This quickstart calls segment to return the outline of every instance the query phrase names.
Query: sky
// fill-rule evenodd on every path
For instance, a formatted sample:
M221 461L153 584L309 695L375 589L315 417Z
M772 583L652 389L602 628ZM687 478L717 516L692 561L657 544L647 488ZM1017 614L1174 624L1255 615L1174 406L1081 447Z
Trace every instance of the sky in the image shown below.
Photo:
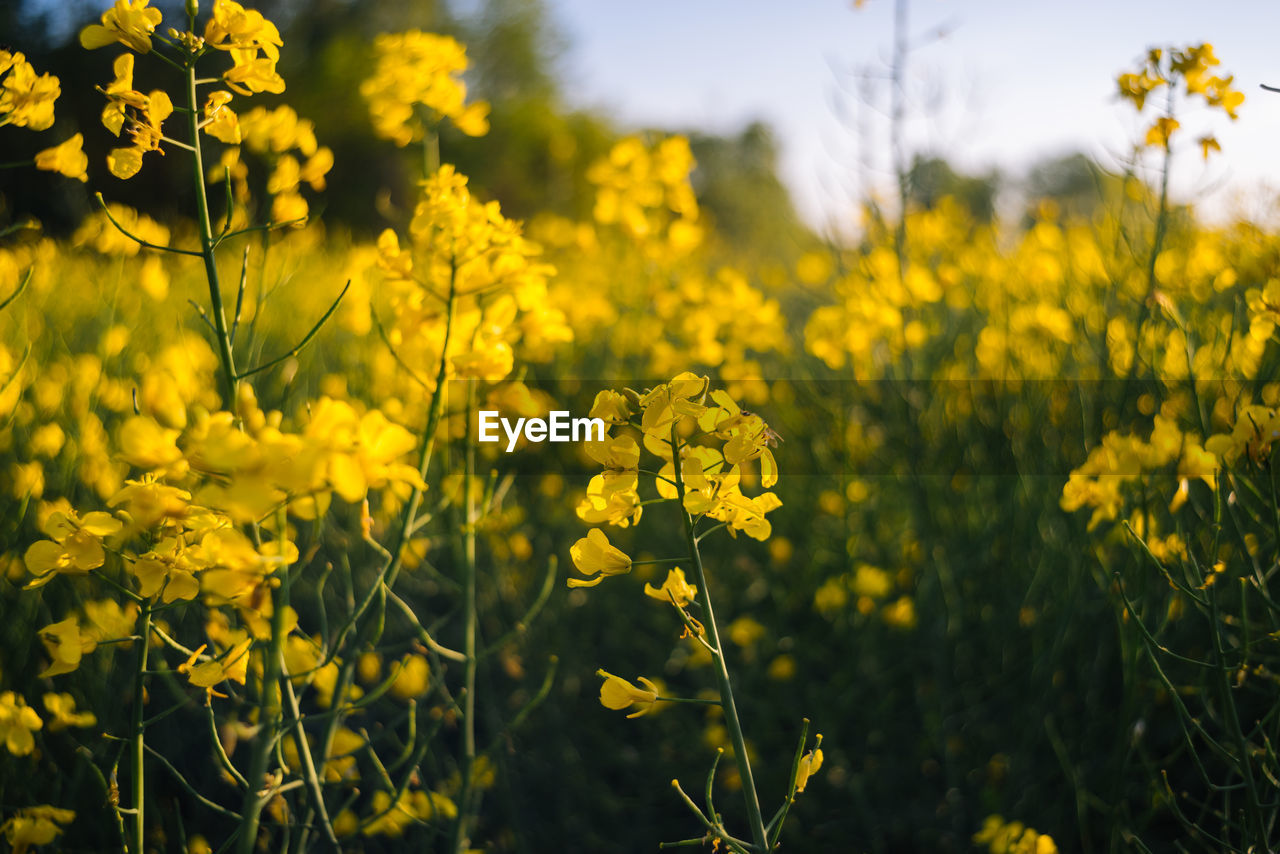
M1197 202L1210 219L1234 214L1271 215L1271 187L1280 188L1280 95L1259 90L1260 82L1280 86L1280 52L1274 47L1280 8L1273 0L1232 0L1217 6L1184 0L1073 0L909 0L908 139L911 151L941 155L968 172L996 168L1016 178L1042 158L1081 151L1117 169L1146 127L1116 96L1116 74L1134 67L1149 46L1209 43L1246 98L1237 122L1194 105L1178 114L1188 130L1174 162L1174 197ZM848 0L548 0L552 13L568 44L560 66L570 104L604 110L624 127L737 132L754 119L771 124L781 145L780 173L804 218L814 226L839 228L852 220L853 199L888 186L886 76L893 38L893 0L868 0L858 9ZM1224 150L1206 165L1193 141L1203 130L1214 133ZM872 101L858 95L869 80L878 80Z

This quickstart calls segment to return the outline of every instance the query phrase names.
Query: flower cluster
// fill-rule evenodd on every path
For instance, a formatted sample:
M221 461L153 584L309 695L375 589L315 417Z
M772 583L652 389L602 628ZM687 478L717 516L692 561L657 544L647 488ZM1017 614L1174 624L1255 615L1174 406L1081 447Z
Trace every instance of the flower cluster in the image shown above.
M54 124L54 105L61 92L59 78L49 73L38 74L22 53L0 49L0 127L11 125L37 131L47 130ZM86 182L87 157L83 151L83 135L77 133L59 145L42 150L35 156L36 169L54 172Z
M986 818L981 829L973 837L973 843L987 847L992 854L1057 854L1058 849L1052 837L1025 826L1020 822L1005 822L1000 815L993 815Z
M1061 507L1070 513L1087 506L1095 509L1088 526L1092 528L1104 521L1115 519L1124 505L1123 487L1148 475L1172 468L1180 484L1169 506L1175 512L1187 499L1191 480L1200 479L1211 488L1215 488L1214 474L1219 463L1214 454L1227 452L1224 441L1212 439L1203 447L1196 436L1183 433L1172 419L1157 414L1150 438L1146 440L1112 431L1104 437L1101 444L1092 450L1086 462L1072 472L1062 494Z
M212 50L227 53L233 64L218 77L230 90L215 90L207 94L202 107L194 102L186 107L197 113L191 126L231 146L241 141L242 133L238 116L229 106L234 96L284 92L285 84L275 68L282 43L277 27L256 10L248 10L233 0L216 0L202 36L170 30L177 43L165 39L165 44L183 50L180 59L168 59L169 63L187 70L193 99L197 82L194 73L195 62ZM118 137L126 131L133 145L113 149L108 156L108 169L118 178L129 179L141 171L143 154L163 151L161 143L167 140L163 124L176 110L168 94L160 88L146 94L133 88L135 54L148 54L153 48L152 38L162 18L161 12L148 6L149 0L119 0L102 16L102 22L85 28L79 40L89 50L119 43L133 52L120 55L113 64L115 78L102 90L108 101L101 118L104 126Z
M71 727L93 727L96 723L96 717L90 712L77 712L71 694L50 692L44 695L43 702L48 718L43 720L35 709L27 705L23 697L12 690L0 693L0 742L11 755L24 756L31 754L35 748L33 733L42 730L47 722L49 730L54 732Z
M26 127L36 131L45 130L52 126L54 119L54 105L61 92L59 78L48 73L38 74L22 53L0 50L0 73L3 77L3 83L0 87L0 126L11 124L18 127Z
M1130 102L1136 111L1143 112L1149 96L1163 88L1169 95L1170 107L1165 114L1156 118L1148 128L1144 140L1146 146L1168 149L1173 134L1181 127L1179 121L1173 116L1171 107L1173 94L1180 82L1183 94L1188 97L1200 97L1208 107L1221 110L1233 121L1238 118L1238 110L1245 98L1244 93L1232 88L1234 75L1219 76L1211 73L1211 69L1220 64L1210 43L1183 47L1150 48L1139 69L1120 74L1117 79L1119 97ZM1220 151L1220 144L1211 134L1199 138L1197 142L1206 160L1211 151Z
M778 438L760 416L743 411L724 390L710 390L708 378L685 372L645 393L604 391L597 395L590 414L615 427L625 425L638 428L646 450L660 461L653 481L660 500L680 500L687 513L721 523L733 536L740 531L757 540L767 540L771 530L766 514L782 504L771 491L750 498L741 492L743 464L753 463L766 490L777 483L777 471L771 448ZM644 505L639 492L640 443L624 432L587 445L587 452L606 469L592 478L576 512L588 524L611 524L622 527L638 522ZM579 541L574 564L587 575L618 573L618 557L603 551L603 533L593 530L599 537ZM684 439L695 435L707 442L695 445ZM596 584L600 578L576 584Z
M433 385L436 365L445 358L444 378L501 380L512 372L516 347L522 344L531 358L548 359L554 345L573 339L561 313L546 304L547 279L555 270L539 260L540 246L523 238L519 224L502 216L497 202L481 203L470 194L466 177L447 164L423 183L421 198L410 223L408 245L403 245L396 233L388 228L377 240L378 264L392 290L392 306L395 316L389 336L401 359L422 375L423 382Z
M250 201L248 178L249 169L242 155L243 149L271 163L271 172L267 179L266 192L271 199L270 218L273 223L301 225L308 215L310 206L300 192L302 183L317 192L325 189L327 175L335 163L331 148L318 145L312 121L300 117L288 104L270 109L258 106L239 116L235 124L234 136L219 137L232 145L224 151L218 163L210 168L208 178L213 184L231 178L234 200L243 205Z
M698 223L698 205L687 179L695 164L687 139L681 136L672 136L661 140L650 149L640 137L629 137L617 143L606 157L595 163L588 172L588 178L596 187L595 219L602 224L618 223L634 238L665 234L672 248L686 252L702 240L702 230Z
M468 65L465 48L452 37L412 30L400 33L378 35L374 42L375 73L361 84L360 91L368 103L375 133L401 147L424 138L425 133L446 117L462 132L470 136L483 136L488 130L488 103L482 102L466 103L466 87L460 77Z

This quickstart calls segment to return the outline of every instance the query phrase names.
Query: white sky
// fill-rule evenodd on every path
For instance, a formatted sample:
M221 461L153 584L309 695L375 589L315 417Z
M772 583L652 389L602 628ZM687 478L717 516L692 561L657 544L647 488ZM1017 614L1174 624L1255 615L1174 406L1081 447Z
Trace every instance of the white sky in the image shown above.
M1266 0L1225 0L1216 7L1186 0L911 0L911 33L920 46L911 54L908 87L912 118L907 129L914 150L941 154L964 169L981 170L995 166L1016 176L1038 159L1079 149L1109 164L1125 154L1143 126L1114 96L1116 74L1133 66L1148 46L1208 42L1247 98L1237 123L1196 108L1183 114L1185 152L1175 163L1175 194L1201 199L1210 215L1220 216L1246 197L1256 214L1267 183L1280 188L1280 95L1260 91L1258 83L1280 84L1280 51L1276 47L1280 5ZM862 182L883 185L888 170L886 124L854 96L859 69L885 74L892 40L893 0L868 0L860 10L845 0L550 0L551 11L570 42L562 69L570 103L603 109L625 126L687 128L733 133L755 118L773 125L782 146L781 173L805 218L815 226L845 218ZM1193 142L1209 121L1224 150L1206 168ZM942 26L950 31L941 39L928 37Z

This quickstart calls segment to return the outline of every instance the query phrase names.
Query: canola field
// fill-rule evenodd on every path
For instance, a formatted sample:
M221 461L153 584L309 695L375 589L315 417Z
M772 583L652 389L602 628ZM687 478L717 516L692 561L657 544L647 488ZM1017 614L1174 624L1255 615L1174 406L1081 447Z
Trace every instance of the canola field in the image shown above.
M1148 128L1135 145L1157 177L1099 172L1090 205L1034 198L1022 219L983 215L956 195L912 196L866 204L857 237L825 241L806 231L779 251L752 251L699 197L696 139L656 133L582 135L547 154L580 182L579 205L521 190L475 152L538 123L468 91L469 49L455 36L408 28L376 35L335 96L360 105L364 149L401 165L399 186L377 186L387 172L351 163L386 228L354 229L328 197L344 161L291 96L290 41L265 14L230 0L152 7L147 0L115 0L67 48L99 69L87 115L65 113L67 85L12 44L0 51L0 127L5 185L11 209L31 179L84 192L88 209L64 232L15 215L0 224L0 848L17 852L651 851L674 846L716 851L1265 852L1280 844L1280 608L1271 587L1279 569L1280 239L1262 223L1207 224L1168 192L1174 151L1231 156L1178 121L1191 108L1222 125L1239 117L1245 98L1209 44L1154 47L1116 78L1117 105ZM605 436L552 442L533 425L556 411L601 420ZM525 422L523 437L483 442L481 411ZM167 214L117 200L152 172Z

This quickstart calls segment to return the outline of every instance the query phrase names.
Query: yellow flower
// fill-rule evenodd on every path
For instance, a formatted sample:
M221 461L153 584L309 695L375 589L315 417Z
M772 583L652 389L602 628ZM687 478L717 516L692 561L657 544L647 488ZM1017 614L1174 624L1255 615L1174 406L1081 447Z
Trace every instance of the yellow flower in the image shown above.
M629 401L625 395L611 390L603 390L597 394L589 413L590 417L599 418L610 424L624 424L628 422L631 412Z
M11 754L20 756L29 755L34 749L34 740L32 732L42 729L43 723L35 710L25 704L25 700L12 691L7 691L0 694L0 739Z
M589 483L586 496L576 509L578 516L588 524L608 523L623 527L639 522L643 508L639 495L635 488L637 480L635 473L607 473L594 476Z
M311 155L301 169L299 176L300 180L307 183L314 190L318 192L324 190L326 186L326 176L334 164L334 157L331 149L323 146L316 149L315 153Z
M151 529L167 519L180 520L187 516L190 509L191 496L189 492L156 481L154 477L145 477L141 480L126 480L126 485L108 499L108 506L113 507L124 505L122 512L140 529Z
M274 197L271 210L271 222L279 224L290 224L295 227L302 227L309 213L309 207L305 199L295 192L289 191Z
M0 50L0 74L7 72L0 90L0 126L11 124L37 131L49 128L54 120L54 104L60 93L60 85L57 77L47 73L37 76L33 66L27 63L23 54Z
M1168 147L1171 136L1181 126L1178 121L1170 117L1159 117L1146 132L1145 144L1154 147Z
M589 531L588 536L577 541L570 549L571 558L577 570L585 575L598 577L585 580L572 578L568 579L568 587L588 587L598 585L604 577L629 573L632 565L631 559L620 550L610 544L607 537L601 529L594 528Z
M235 145L241 142L242 137L237 115L227 106L233 98L232 94L224 90L216 90L208 94L204 108L204 123L202 127L207 134L229 145Z
M231 55L234 63L233 67L223 74L223 79L231 89L243 95L264 92L276 94L285 91L285 81L276 71L274 60L256 57L254 51L232 50Z
M1038 832L1017 821L1006 823L1000 815L991 815L985 819L981 830L972 837L974 844L985 845L994 854L1057 854L1058 850L1052 837Z
M661 587L655 587L651 584L645 584L644 589L644 595L663 602L669 602L673 601L681 608L698 598L698 588L689 583L684 576L684 570L678 567L667 573L667 580L663 582Z
M709 380L706 376L700 377L690 372L682 372L667 383L659 386L642 397L640 403L643 408L642 427L645 433L661 440L669 440L672 422L686 416L699 418L708 410L702 403L709 385Z
M589 441L584 444L586 453L610 472L634 472L638 467L641 449L634 439L629 436L609 437L599 441Z
M86 49L92 50L118 42L138 53L148 53L152 46L150 36L161 22L162 14L158 9L148 8L149 0L117 0L112 8L103 13L101 24L90 25L80 32L80 44Z
M205 44L216 49L231 51L247 51L252 55L260 51L273 63L279 59L279 49L283 44L277 27L256 10L248 10L233 0L215 0L211 17L206 26L204 37Z
M809 778L819 770L823 762L823 751L815 745L815 749L808 752L801 758L797 768L795 783L795 792L804 792ZM817 744L821 745L822 735L817 735Z
M108 153L107 163L109 171L118 178L125 179L131 178L141 170L143 154L152 151L160 151L163 138L162 122L173 113L173 105L168 95L160 90L155 90L145 97L136 92L130 92L120 96L113 96L102 117L103 124L118 134L120 127L126 127L135 144L129 148L117 148ZM141 107L136 103L138 99L132 96L141 96ZM126 106L132 108L132 115L125 110Z
M78 179L83 182L87 182L88 157L83 151L83 135L78 133L59 145L40 151L35 158L36 169L57 172L67 177Z
M655 707L659 694L658 686L646 677L639 677L639 681L647 687L640 688L625 680L600 669L596 674L604 678L600 693L600 701L607 709L620 710L635 706L637 710L626 717L633 718L648 713Z
M37 541L30 546L23 557L29 572L37 577L26 586L37 587L49 582L57 573L82 574L101 567L105 561L105 553L101 543L102 538L118 532L123 524L105 512L90 512L82 520L73 510L66 513L55 512L47 519L42 530L53 539Z
M246 638L233 646L223 655L201 663L195 664L207 645L203 645L193 652L186 662L179 666L178 671L186 674L193 685L205 688L210 696L217 694L212 687L225 680L229 680L245 684L252 638Z
M180 431L163 427L149 416L137 415L127 420L120 430L118 438L119 456L133 466L151 471L175 467L183 458L182 451L176 446Z
M420 698L426 693L430 686L430 670L428 661L424 656L411 654L406 656L401 662L401 666L390 688L391 693L401 699L407 700Z
M481 101L464 106L466 90L461 77L468 64L465 48L452 37L412 30L404 33L378 35L374 41L375 73L361 84L360 91L368 103L376 134L402 147L423 137L426 130L419 107L424 107L434 123L448 117L462 133L478 137L488 131L488 105Z
M274 170L267 183L267 192L273 195L293 191L298 186L300 177L300 166L296 158L290 155L285 155L279 159Z
M39 676L43 678L73 672L78 668L83 655L93 652L96 648L97 642L93 636L81 633L77 617L73 615L64 620L47 626L40 630L39 635L51 659L50 665Z
M96 725L97 721L96 717L91 711L76 712L74 699L71 694L48 692L43 697L43 704L52 717L49 723L49 731L54 732L71 727L91 727Z
M13 816L0 825L0 829L11 847L14 854L26 854L31 846L39 846L49 844L63 831L59 825L69 824L75 817L75 811L44 805L21 809Z

